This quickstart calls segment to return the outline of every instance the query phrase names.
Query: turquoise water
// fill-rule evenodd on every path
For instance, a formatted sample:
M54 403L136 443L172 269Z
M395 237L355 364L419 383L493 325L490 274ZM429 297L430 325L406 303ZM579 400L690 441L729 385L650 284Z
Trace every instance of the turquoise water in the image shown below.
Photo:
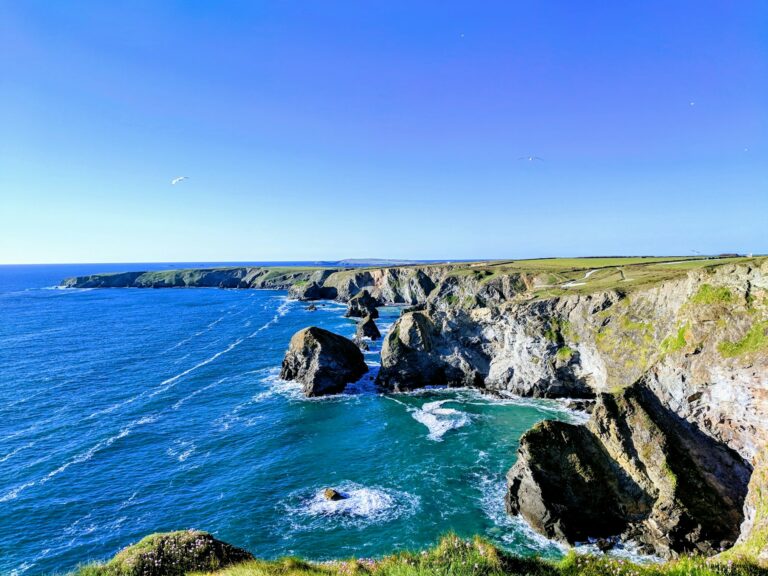
M58 290L49 288L65 276L111 269L102 266L0 267L0 521L0 573L34 574L66 571L84 560L105 558L150 532L196 527L265 557L295 554L315 559L380 555L397 549L429 547L448 529L464 535L481 534L518 553L558 554L559 549L532 534L520 521L506 516L503 509L504 473L514 461L519 435L543 418L574 418L559 403L544 401L493 401L473 391L436 389L407 395L380 394L371 382L380 349L375 346L367 356L372 372L340 397L306 400L296 385L278 380L279 365L292 333L313 324L351 337L355 323L343 317L343 305L330 302L313 312L277 291L197 289L177 290ZM325 503L318 493L329 485L350 494L349 500ZM399 315L398 308L384 308L378 324L386 329Z

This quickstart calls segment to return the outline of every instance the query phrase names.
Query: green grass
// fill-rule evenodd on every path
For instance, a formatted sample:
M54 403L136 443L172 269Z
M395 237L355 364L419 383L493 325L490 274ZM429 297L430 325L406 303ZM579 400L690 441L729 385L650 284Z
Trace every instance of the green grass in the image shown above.
M687 557L661 564L638 564L608 556L581 555L571 552L563 559L556 562L535 558L523 558L506 553L478 536L468 541L449 533L434 548L419 552L402 552L378 559L354 559L317 563L294 558L284 558L276 560L249 560L218 569L205 569L195 572L167 565L162 570L142 565L141 570L114 572L114 561L101 565L95 564L80 568L75 574L81 576L174 576L184 574L227 576L491 576L763 576L768 572L754 563L741 559L714 560L697 557Z
M566 362L570 361L574 353L573 349L568 346L563 346L557 350L556 354L556 358Z
M707 305L720 304L727 304L733 302L734 298L733 294L729 288L724 286L713 286L709 284L702 284L697 292L691 297L690 302L694 304L703 304Z
M660 346L662 353L667 354L676 352L686 347L688 338L690 333L690 324L686 323L685 325L680 326L676 334L669 336L662 341Z
M768 349L768 321L755 322L745 336L736 342L721 342L718 346L718 350L722 356L728 358L737 357L761 351Z

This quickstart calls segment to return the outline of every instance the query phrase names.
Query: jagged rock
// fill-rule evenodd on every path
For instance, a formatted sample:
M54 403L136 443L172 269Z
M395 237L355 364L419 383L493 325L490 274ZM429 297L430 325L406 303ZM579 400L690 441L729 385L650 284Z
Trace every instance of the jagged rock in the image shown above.
M437 349L434 343L440 340L440 331L433 321L428 311L403 313L384 341L381 354L381 367L376 380L382 386L396 390L407 390L434 384L458 386L482 386L482 376L474 366L482 365L482 358L473 358L473 365L466 361L450 362L445 359L449 352Z
M346 384L357 381L368 369L360 350L351 340L317 327L310 327L297 332L291 339L290 344L283 361L280 377L286 380L297 380L302 382L305 396L318 396L342 392Z
M313 304L311 304L306 307L307 312L308 311L315 311L317 310L317 306Z
M621 513L622 503L616 487L618 481L609 459L596 439L585 427L556 421L544 421L525 433L521 439L516 462L507 475L508 490L506 500L507 512L521 515L539 532L552 539L571 544L592 537L606 537L622 533L628 525L625 516Z
M200 531L189 530L154 534L144 538L136 544L123 549L97 573L118 574L126 576L174 576L194 572L211 572L233 564L254 559L250 553L214 538L211 534Z
M361 340L365 337L369 338L372 340L376 340L380 338L381 334L373 319L368 315L358 322L356 330L356 339Z
M693 552L712 554L733 544L738 536L751 468L736 452L701 432L666 408L646 385L639 383L617 394L600 394L592 419L586 427L557 422L546 422L526 433L521 440L518 460L508 474L507 509L514 514L521 514L538 530L550 537L569 543L620 534L644 544L646 549L662 556Z
M598 538L595 542L596 547L603 553L607 552L611 550L615 547L616 543L616 539L612 538Z
M327 500L336 501L341 500L347 498L343 494L332 488L326 488L323 493L324 498Z
M348 300L348 307L345 316L350 317L361 317L359 318L369 317L373 319L378 318L377 301L370 294L367 290L363 290Z
M297 299L306 301L309 300L332 299L336 297L336 292L334 289L325 287L316 281L313 281L306 284L292 287L290 291L291 296L296 297Z
M595 405L595 401L590 399L568 399L566 402L566 407L572 410L583 412L590 414L593 412Z

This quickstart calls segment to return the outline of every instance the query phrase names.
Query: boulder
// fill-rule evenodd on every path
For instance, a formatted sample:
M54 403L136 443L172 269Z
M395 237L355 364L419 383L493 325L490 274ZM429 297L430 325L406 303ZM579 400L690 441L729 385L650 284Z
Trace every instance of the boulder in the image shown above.
M380 338L381 334L373 319L369 316L365 316L357 325L356 332L356 339L361 340L365 337L369 338L372 340L376 340Z
M358 317L362 318L369 316L374 319L378 318L377 301L371 295L366 288L351 298L348 303L348 307L345 316L350 317Z
M297 380L301 382L306 396L318 396L338 393L342 392L347 384L358 380L368 369L360 350L351 340L318 327L309 327L298 332L292 337L283 361L280 377L285 380Z

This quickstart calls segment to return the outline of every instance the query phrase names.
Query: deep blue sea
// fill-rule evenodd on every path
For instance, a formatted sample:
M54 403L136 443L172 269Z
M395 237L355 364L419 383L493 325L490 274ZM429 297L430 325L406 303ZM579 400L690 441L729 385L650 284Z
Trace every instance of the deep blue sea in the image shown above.
M170 265L98 265L0 266L0 574L64 573L83 561L104 559L151 532L191 528L204 529L263 558L294 554L314 559L375 555L429 546L450 529L462 535L481 534L516 552L556 555L560 550L503 512L504 474L514 461L520 435L542 418L577 418L555 401L494 401L473 391L437 389L402 395L380 394L367 376L336 398L303 399L297 385L278 380L280 362L293 332L313 324L351 337L355 323L343 317L345 306L328 302L313 313L280 291L201 289L161 289L62 290L53 288L65 276L108 271L166 268ZM319 494L328 485L349 493L350 499L325 502ZM395 307L381 309L380 328L387 329L401 312ZM374 376L380 347L375 345L366 357Z

